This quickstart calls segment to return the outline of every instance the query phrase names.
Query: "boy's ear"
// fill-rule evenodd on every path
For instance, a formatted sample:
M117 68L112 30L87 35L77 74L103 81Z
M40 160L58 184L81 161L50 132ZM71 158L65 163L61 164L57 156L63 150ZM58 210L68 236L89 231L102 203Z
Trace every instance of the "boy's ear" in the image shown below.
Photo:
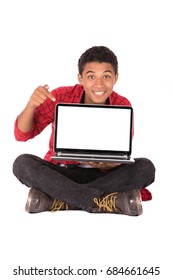
M82 86L82 77L79 73L78 76L78 81Z
M115 80L114 84L116 84L117 81L119 76L118 71L115 76Z

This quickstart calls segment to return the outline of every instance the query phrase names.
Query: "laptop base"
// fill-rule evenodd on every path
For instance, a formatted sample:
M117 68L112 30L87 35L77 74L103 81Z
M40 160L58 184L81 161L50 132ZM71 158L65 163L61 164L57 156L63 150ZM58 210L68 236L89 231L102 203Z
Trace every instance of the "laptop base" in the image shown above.
M125 159L126 158L108 158L96 157L98 158L90 157L85 157L63 156L54 155L54 156L50 157L54 160L63 161L68 161L85 162L101 162L114 163L131 164L135 162L135 160L133 158L129 157Z

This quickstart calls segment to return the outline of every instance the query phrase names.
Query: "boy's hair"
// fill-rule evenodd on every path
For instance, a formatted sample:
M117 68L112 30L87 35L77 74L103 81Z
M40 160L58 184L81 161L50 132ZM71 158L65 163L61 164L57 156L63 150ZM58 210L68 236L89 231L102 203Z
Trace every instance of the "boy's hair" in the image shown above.
M118 71L118 63L116 55L108 48L104 46L93 46L85 51L81 56L78 61L78 70L80 75L82 75L82 73L86 64L90 62L99 62L101 63L103 62L110 63L113 67L116 75Z

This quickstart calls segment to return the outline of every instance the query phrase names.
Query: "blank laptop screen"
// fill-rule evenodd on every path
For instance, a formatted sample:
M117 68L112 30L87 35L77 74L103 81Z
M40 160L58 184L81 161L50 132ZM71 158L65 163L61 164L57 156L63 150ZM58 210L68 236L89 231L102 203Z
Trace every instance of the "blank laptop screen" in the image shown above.
M128 152L130 148L131 126L131 109L127 107L116 108L112 106L99 107L99 106L93 107L95 106L64 106L64 104L58 106L57 124L56 134L55 137L56 138L55 149L74 149L91 150L114 151L123 151Z

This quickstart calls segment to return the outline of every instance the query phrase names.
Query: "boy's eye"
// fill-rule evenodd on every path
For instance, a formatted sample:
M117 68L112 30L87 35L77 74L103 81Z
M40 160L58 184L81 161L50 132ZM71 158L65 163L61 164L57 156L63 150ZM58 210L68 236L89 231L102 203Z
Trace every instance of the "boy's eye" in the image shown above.
M110 79L112 77L109 75L105 75L104 78L106 79Z
M94 75L90 75L89 74L88 79L94 79L95 78Z

